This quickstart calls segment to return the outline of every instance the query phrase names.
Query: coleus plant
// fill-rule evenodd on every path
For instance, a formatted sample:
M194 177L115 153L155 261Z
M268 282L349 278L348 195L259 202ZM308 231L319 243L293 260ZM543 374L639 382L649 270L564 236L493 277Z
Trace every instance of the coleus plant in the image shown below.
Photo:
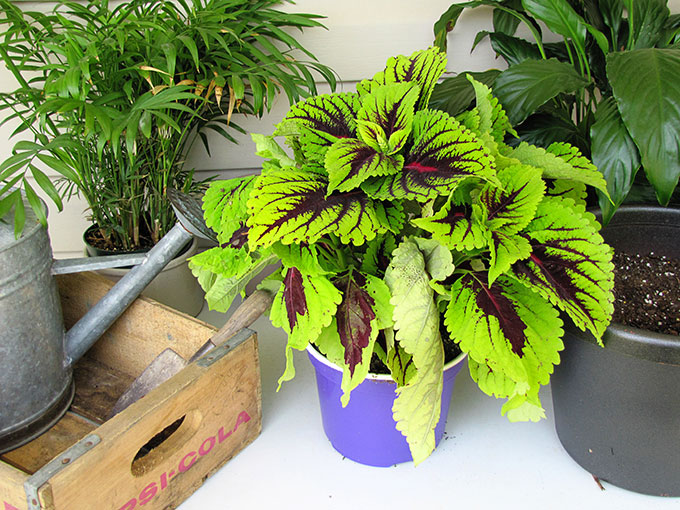
M366 377L373 355L386 365L397 384L393 413L398 429L405 435L416 463L423 461L434 449L434 427L438 421L445 359L440 325L469 357L470 374L484 392L507 399L502 411L511 420L536 420L544 416L538 389L547 383L563 347L561 311L599 340L609 322L613 307L611 251L598 233L599 225L584 206L587 184L607 193L602 175L576 148L561 142L544 149L523 143L512 149L503 141L514 132L501 106L486 86L473 80L477 106L456 118L426 107L434 85L445 67L445 56L435 48L389 59L385 69L357 86L357 91L315 96L293 106L272 136L253 135L263 162L261 175L214 182L204 197L205 219L222 244L192 258L191 267L206 291L210 307L224 312L248 280L278 259L282 267L261 284L276 293L270 312L271 322L287 332L286 368L278 384L294 376L293 349L304 350L310 343L343 370L343 405L349 402L351 391ZM293 153L289 154L273 139L283 135Z

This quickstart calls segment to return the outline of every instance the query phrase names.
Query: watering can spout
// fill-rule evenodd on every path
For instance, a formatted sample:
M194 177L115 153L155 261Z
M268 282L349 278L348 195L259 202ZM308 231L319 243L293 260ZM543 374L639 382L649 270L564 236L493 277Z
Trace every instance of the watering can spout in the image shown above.
M115 320L134 300L150 282L177 254L184 245L194 236L212 240L216 239L215 233L205 225L199 199L171 188L167 192L179 222L145 255L143 260L126 274L117 284L66 333L65 342L65 362L67 367L71 366L87 351Z
M141 263L134 267L103 297L65 334L65 366L70 367L84 354L135 299L151 281L177 254L193 236L178 222L144 257Z

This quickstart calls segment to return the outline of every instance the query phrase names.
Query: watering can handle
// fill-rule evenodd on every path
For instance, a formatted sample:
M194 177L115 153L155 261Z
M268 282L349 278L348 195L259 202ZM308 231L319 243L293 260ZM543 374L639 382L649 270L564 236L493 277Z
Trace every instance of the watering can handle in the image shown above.
M143 261L132 269L112 287L110 291L103 297L66 333L65 340L66 366L70 367L80 358L127 308L159 272L179 253L181 249L193 236L178 222L146 255Z

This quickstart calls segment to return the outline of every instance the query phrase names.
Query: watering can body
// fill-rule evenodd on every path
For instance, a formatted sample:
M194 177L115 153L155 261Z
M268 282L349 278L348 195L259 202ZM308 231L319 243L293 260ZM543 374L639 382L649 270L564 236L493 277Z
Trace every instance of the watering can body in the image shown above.
M67 411L73 397L72 366L123 312L152 280L184 246L193 236L178 223L145 255L97 257L87 261L76 259L65 264L53 260L48 232L32 214L30 207L26 207L26 227L20 239L15 239L11 222L0 222L0 453L17 447L29 441L48 429ZM60 301L53 274L127 265L137 264L66 333L64 328Z
M52 252L47 231L36 221L27 226L22 237L16 240L8 225L0 225L0 358L2 365L0 372L0 451L10 449L47 430L67 409L74 394L70 367L65 364L64 331L60 302L55 281L51 273Z

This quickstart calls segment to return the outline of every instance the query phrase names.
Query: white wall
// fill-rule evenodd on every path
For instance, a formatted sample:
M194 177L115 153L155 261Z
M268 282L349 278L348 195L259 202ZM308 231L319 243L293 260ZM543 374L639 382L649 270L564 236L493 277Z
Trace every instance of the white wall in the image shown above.
M339 74L341 90L354 90L356 82L371 76L381 69L389 56L408 53L431 46L433 39L433 24L452 2L448 0L432 0L417 2L409 0L298 0L295 4L282 7L288 11L314 13L326 16L324 23L329 30L311 29L298 36L301 42L317 56L320 61L334 69ZM238 146L212 137L211 149L212 157L207 156L199 141L190 153L187 164L197 169L199 176L220 175L226 177L254 171L259 167L259 158L254 155L254 146L248 137L240 136ZM454 35L449 35L449 71L482 70L499 65L488 45L481 45L471 56L470 49L477 30L491 29L489 11L478 10L463 14ZM76 198L67 203L64 210L59 214L53 206L49 218L52 245L56 257L82 256L82 233L88 225L84 203ZM235 115L233 119L248 131L268 134L273 131L273 125L283 117L289 106L284 96L277 98L270 114L260 119ZM0 161L9 156L15 140L7 141L11 130L6 127L0 129ZM13 79L5 69L0 68L0 90L11 90ZM34 9L36 5L25 3L21 7Z

